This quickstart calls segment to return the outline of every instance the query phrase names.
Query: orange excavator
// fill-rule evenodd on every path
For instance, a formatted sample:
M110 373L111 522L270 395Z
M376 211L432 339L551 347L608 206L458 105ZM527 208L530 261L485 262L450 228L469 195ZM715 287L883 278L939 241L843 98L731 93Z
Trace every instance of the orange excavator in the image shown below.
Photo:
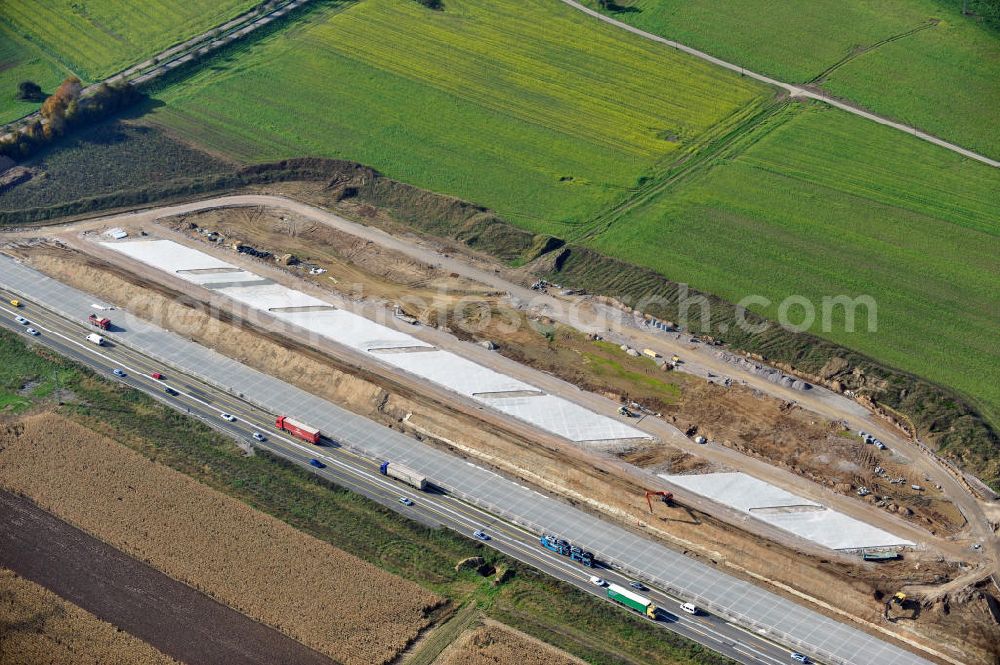
M671 505L673 500L673 495L671 492L663 491L657 491L645 490L645 497L649 506L650 513L653 513L651 498L652 496L660 497L659 500L668 505Z

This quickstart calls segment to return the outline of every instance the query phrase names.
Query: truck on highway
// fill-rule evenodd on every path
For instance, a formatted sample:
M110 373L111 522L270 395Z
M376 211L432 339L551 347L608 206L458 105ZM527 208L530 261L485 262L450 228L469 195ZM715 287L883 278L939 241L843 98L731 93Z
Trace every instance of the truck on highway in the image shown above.
M86 340L90 342L99 346L103 346L105 341L103 337L95 333L87 334Z
M276 418L276 428L308 442L314 444L318 444L321 436L320 431L317 429L283 415Z
M540 544L547 549L578 562L587 567L594 567L594 555L590 552L573 545L567 541L548 534L543 534L539 540Z
M111 320L106 317L99 317L94 314L89 314L88 319L89 323L103 330L108 330L111 325Z
M657 618L657 609L650 599L644 597L630 590L615 584L611 584L606 589L607 597L612 601L636 611L654 620Z
M381 474L395 479L405 483L422 491L426 489L428 482L425 476L412 469L394 462L385 461L381 463L379 470Z

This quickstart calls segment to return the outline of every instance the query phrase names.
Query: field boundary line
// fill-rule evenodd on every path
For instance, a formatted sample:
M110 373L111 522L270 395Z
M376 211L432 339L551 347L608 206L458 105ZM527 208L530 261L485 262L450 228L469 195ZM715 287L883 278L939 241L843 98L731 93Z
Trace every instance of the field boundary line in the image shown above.
M771 102L749 104L726 119L736 121L729 123L723 122L708 130L688 154L673 162L659 177L655 177L623 199L589 219L576 233L567 235L566 241L579 242L599 236L607 231L632 210L643 205L665 190L710 169L720 160L730 159L744 150L756 140L753 136L762 132L766 134L788 118L780 118L790 107L784 101Z
M575 0L559 0L567 5L594 18L639 36L665 45L739 74L785 90L792 96L813 99L871 121L897 130L995 168L1000 168L1000 162L953 143L944 140L903 123L892 120L804 87L780 81L721 59L689 46L643 30L627 24L583 5Z
M885 38L870 45L849 53L839 60L822 71L808 82L811 84L818 84L824 80L833 72L856 59L878 49L879 48L894 41L907 37L923 30L937 26L941 22L938 20L930 19L909 30Z

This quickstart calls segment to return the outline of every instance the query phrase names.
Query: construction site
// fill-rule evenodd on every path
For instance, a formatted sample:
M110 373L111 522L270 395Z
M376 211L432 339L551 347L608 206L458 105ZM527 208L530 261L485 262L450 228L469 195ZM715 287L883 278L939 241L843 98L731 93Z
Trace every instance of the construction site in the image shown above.
M993 662L999 654L1000 628L992 555L963 511L972 491L959 496L902 431L851 401L778 370L739 360L710 344L661 328L610 299L539 283L530 266L510 267L457 244L429 237L399 236L399 227L378 210L341 209L341 217L278 197L247 196L179 211L153 211L13 234L3 251L68 285L343 407L516 480L864 630L925 648L942 663Z

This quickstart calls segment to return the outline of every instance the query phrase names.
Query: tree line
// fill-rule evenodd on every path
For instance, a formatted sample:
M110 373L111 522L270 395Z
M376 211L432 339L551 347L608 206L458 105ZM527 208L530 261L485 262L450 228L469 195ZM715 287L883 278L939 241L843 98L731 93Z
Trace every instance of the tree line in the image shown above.
M83 85L79 78L71 76L63 81L57 89L42 102L38 117L32 118L22 131L16 131L0 140L0 154L15 159L22 159L40 148L54 141L74 128L91 124L137 101L142 96L128 81L102 82L90 93L83 97ZM18 85L19 97L37 100L44 95L38 85L30 81L25 81Z

